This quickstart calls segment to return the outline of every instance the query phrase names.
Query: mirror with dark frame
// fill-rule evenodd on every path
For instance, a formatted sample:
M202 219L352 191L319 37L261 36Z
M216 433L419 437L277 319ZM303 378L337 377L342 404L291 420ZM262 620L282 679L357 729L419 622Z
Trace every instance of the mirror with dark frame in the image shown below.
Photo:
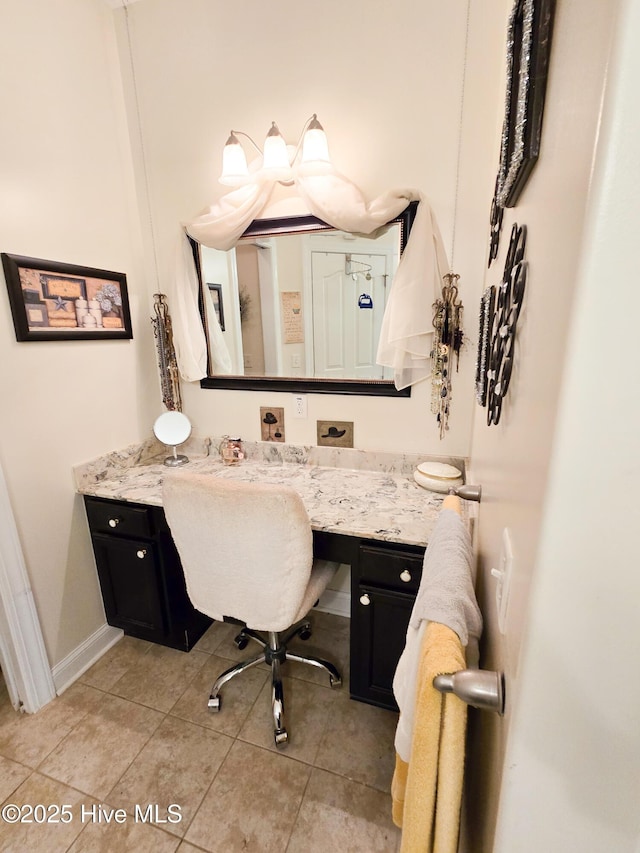
M392 371L375 363L382 319L392 280L415 217L417 202L411 202L401 214L369 236L339 231L313 216L253 220L234 249L225 253L191 241L200 280L200 308L208 346L208 376L200 381L203 388L391 396L410 396L410 387L398 392L392 380ZM214 350L223 340L232 372L223 374L213 372Z

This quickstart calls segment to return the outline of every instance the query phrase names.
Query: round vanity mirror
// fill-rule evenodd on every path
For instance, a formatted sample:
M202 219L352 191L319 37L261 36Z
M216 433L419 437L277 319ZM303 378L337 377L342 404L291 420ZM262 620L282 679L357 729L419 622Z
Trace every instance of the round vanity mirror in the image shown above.
M173 455L166 458L164 464L173 467L185 464L189 461L187 456L177 453L177 446L185 442L190 436L192 427L188 417L181 412L171 411L164 413L157 418L153 427L153 431L157 439L166 445L173 448Z

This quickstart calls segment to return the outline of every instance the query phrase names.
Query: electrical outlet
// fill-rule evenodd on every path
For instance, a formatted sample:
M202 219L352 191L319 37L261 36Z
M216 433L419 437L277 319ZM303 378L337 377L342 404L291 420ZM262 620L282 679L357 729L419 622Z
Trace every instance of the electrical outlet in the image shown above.
M306 419L308 417L307 412L307 399L306 395L295 395L294 398L294 410L293 414L294 418L302 419Z

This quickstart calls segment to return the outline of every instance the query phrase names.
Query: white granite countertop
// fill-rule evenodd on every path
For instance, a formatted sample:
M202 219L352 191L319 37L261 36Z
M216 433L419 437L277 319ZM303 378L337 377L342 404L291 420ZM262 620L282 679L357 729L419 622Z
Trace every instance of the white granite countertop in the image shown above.
M219 477L291 485L301 495L314 530L406 544L426 545L441 506L443 496L423 489L416 484L412 475L417 460L404 455L391 458L389 454L376 454L374 459L357 451L327 458L338 465L351 464L359 467L339 467L335 464L317 464L326 461L316 448L275 447L258 443L246 448L248 458L233 466L225 466L216 452L207 457L197 452L198 446L188 451L190 462L180 469L169 468L162 463L167 453L150 443L98 459L74 469L77 490L82 494L115 500L161 506L162 480L177 470L185 470ZM368 464L377 471L361 467Z

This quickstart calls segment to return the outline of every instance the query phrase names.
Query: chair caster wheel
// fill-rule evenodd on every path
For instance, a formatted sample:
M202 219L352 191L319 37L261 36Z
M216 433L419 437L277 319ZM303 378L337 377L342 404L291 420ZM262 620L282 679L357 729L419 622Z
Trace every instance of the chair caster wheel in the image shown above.
M312 635L312 633L310 629L305 629L298 634L299 638L304 641L308 640Z
M241 633L235 637L234 641L239 650L243 650L248 644L248 638Z
M208 701L208 709L212 712L219 712L221 708L221 696L215 697L210 697Z
M275 732L274 737L275 746L280 748L286 745L288 741L288 735L287 730L283 729Z
M333 688L337 688L342 686L342 679L340 678L336 678L330 675L329 677L330 683L330 687Z

